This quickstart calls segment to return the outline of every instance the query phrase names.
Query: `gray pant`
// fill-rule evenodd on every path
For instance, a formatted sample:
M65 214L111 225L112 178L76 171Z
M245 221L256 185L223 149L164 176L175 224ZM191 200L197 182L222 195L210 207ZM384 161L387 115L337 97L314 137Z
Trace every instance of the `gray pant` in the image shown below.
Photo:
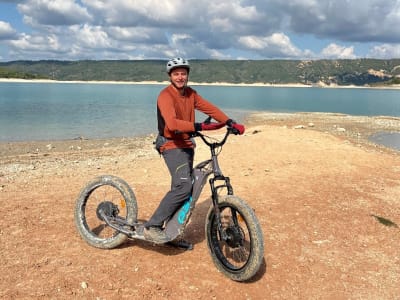
M151 226L160 226L174 214L177 209L181 207L186 200L190 197L192 190L192 174L194 150L189 148L183 149L173 149L164 151L162 154L171 176L171 188L161 201L158 207L150 219L145 224L146 229Z

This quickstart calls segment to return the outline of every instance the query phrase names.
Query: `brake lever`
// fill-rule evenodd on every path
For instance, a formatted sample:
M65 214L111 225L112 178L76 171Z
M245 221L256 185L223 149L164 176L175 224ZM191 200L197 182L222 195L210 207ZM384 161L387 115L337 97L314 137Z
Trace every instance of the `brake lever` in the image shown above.
M235 135L239 135L240 133L240 131L238 129L234 128L232 128L232 133Z
M240 134L239 130L237 129L232 127L228 127L228 129L232 134L236 135Z

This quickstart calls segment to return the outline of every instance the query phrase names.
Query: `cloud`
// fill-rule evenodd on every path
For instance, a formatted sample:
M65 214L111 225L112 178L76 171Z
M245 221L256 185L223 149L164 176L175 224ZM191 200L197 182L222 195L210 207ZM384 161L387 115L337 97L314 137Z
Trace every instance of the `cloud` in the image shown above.
M16 38L16 30L12 28L12 27L9 23L1 21L0 22L0 40L8 40Z
M19 59L29 57L33 59L47 59L49 54L55 57L60 53L68 59L97 58L167 58L178 54L190 58L281 58L302 59L325 58L351 58L371 56L385 58L398 57L398 46L400 42L400 0L366 0L361 4L346 0L327 1L303 0L221 0L217 1L205 0L188 1L181 0L27 0L16 1L18 10L29 31L23 32L16 30L16 25L9 21L0 23L0 40L19 39L10 44L10 58ZM301 44L301 36L310 36L319 41L318 47L312 44ZM27 53L31 42L32 54ZM373 48L365 50L367 44Z
M354 47L345 47L332 43L322 50L321 54L323 58L330 59L353 59L357 57L354 53Z
M103 24L127 27L138 26L148 26L161 28L167 26L179 26L190 27L196 25L192 21L197 11L196 4L191 1L179 0L167 0L163 1L155 0L132 0L128 1L122 0L106 0L102 1L94 0L82 0L82 2L95 15L97 20Z
M395 45L389 44L381 44L383 45L374 46L370 51L368 55L370 57L374 57L387 58L387 59L395 57L400 57L400 44L393 44Z
M43 25L60 26L78 24L92 21L92 16L88 12L86 8L79 5L73 0L29 0L17 6L21 13L25 15L24 18L26 22L34 26L37 25Z
M27 56L31 55L35 53L45 54L50 58L55 57L68 51L68 49L60 44L57 36L53 35L49 35L45 37L43 36L33 36L25 34L22 34L18 40L10 41L10 45L12 49L12 51L16 51L23 54Z
M285 34L281 33L275 33L267 37L249 36L243 36L239 38L239 43L244 49L248 50L252 50L257 52L263 56L276 57L284 56L288 58L297 58L306 54L293 45L290 40Z
M364 0L361 5L355 1L342 0L330 1L312 1L314 0L302 1L287 1L281 4L282 14L288 20L287 25L291 31L301 33L314 34L320 37L329 37L343 41L362 42L400 42L400 1L396 0L390 0L386 1L378 0Z

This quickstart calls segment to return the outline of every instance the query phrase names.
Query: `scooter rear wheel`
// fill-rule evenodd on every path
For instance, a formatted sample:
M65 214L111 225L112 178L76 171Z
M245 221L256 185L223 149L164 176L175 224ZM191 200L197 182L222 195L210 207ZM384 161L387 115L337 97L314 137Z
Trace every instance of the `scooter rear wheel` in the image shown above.
M90 245L98 248L109 249L117 247L123 243L128 237L124 234L108 226L104 220L104 216L122 218L126 224L132 224L137 222L137 202L134 193L128 184L120 178L109 175L105 175L96 178L87 184L81 191L76 202L74 219L76 227L81 237Z
M216 217L214 207L211 206L206 219L205 229L209 251L217 269L231 279L237 281L245 281L250 279L257 273L260 268L264 258L264 245L262 231L259 223L252 209L244 201L237 197L232 195L227 195L219 197L218 206L220 211L221 229L219 229L219 224Z

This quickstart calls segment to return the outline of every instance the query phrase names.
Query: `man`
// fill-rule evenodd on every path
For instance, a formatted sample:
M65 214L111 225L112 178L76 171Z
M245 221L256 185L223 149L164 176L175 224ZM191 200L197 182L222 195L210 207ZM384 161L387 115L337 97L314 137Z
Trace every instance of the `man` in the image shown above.
M235 128L242 135L244 131L244 126L233 121L218 108L203 98L194 90L187 85L190 68L189 62L182 58L174 58L167 63L166 70L170 79L170 85L160 92L157 102L157 113L159 137L163 142L158 147L159 152L162 154L171 176L171 188L161 201L158 207L152 216L144 225L144 235L147 240L159 243L164 243L170 241L163 230L164 222L168 220L174 213L190 197L192 189L192 172L194 153L194 145L189 134L196 131L217 129L222 127L226 124ZM195 110L199 110L219 122L219 124L213 123L208 124L204 123L195 123Z

